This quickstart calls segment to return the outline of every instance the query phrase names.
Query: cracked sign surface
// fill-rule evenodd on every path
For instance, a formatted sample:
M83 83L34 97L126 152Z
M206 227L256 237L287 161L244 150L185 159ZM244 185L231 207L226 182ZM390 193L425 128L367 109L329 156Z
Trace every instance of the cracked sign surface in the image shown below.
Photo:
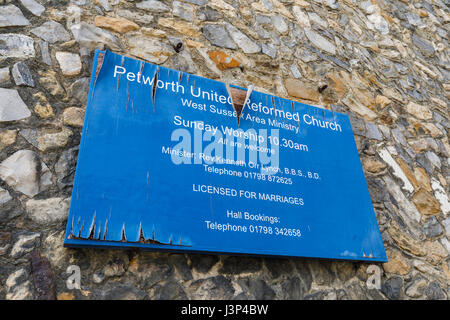
M65 238L65 247L136 247L144 249L236 254L322 258L353 260L386 261L386 255L358 154L348 116L281 98L166 68L108 52L97 51L95 57L79 153Z

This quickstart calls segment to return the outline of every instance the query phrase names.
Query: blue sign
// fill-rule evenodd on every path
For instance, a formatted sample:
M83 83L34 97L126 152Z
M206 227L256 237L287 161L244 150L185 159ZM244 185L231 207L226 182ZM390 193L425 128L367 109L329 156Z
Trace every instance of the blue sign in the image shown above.
M239 88L216 81L151 64L108 52L96 51L65 238L65 247L133 247L156 250L342 259L349 260L386 261L386 255L358 154L348 116L248 89Z

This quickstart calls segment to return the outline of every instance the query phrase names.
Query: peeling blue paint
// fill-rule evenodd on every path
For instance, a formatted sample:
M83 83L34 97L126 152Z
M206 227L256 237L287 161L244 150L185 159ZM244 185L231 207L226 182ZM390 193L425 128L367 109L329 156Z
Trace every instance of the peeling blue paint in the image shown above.
M131 80L124 73L113 77L115 66L120 66L150 79L177 83L187 88L191 85L228 96L227 88L224 83L184 73L108 52L96 51L92 75L65 239L65 247L134 247L152 250L161 250L342 259L349 260L386 261L386 256L356 147L348 116L255 91L251 93L251 101L292 113L307 114L323 121L338 122L343 129L339 134L313 126L307 126L300 120L285 120L298 129L298 133L283 131L280 137L311 145L311 152L303 153L287 149L280 150L280 167L295 168L321 172L318 180L295 176L291 185L226 176L218 176L206 172L201 164L177 165L161 152L161 145L176 144L170 140L174 127L172 121L176 115L192 120L239 129L271 129L267 126L241 117L239 124L234 117L214 116L208 112L182 107L180 101L182 93L158 89L153 85L143 85ZM304 206L221 196L192 191L193 184L225 186L239 190L251 190L257 193L271 193L302 196ZM299 237L248 232L219 232L205 228L205 220L239 224L248 228L256 225L302 230ZM278 217L281 223L259 222L227 218L226 209ZM242 115L276 119L245 107ZM232 113L234 106L224 103L217 106ZM236 166L223 164L217 166L238 170ZM196 102L210 104L207 99L197 98ZM104 53L101 65L97 63Z

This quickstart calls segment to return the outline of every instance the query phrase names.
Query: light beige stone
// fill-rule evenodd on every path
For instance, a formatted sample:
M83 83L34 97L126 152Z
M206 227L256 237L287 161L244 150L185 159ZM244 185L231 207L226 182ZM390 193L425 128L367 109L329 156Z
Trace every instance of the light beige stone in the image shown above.
M287 17L288 18L292 19L293 17L289 10L280 2L277 0L271 0L277 11L281 14Z
M447 279L447 281L450 281L450 269L449 264L445 261L443 261L442 264L442 268Z
M70 107L66 109L65 109L63 113L63 123L70 126L80 127L83 126L84 116L84 110L81 108L74 107Z
M437 174L440 184L444 187L448 186L447 185L447 181L443 176L442 174L438 172Z
M157 38L165 38L166 36L166 32L162 30L151 28L142 28L141 31L142 34ZM191 41L190 39L189 41Z
M414 116L418 119L424 120L428 120L432 119L432 113L430 109L428 107L414 103L415 102L410 102L406 107L406 111Z
M388 258L388 262L383 264L383 268L385 272L395 274L401 275L405 275L409 273L411 268L407 261L400 252L396 251L388 251L387 254Z
M14 144L16 140L17 135L17 131L15 130L5 130L0 132L0 151L7 147L8 146Z
M72 135L72 131L64 126L61 131L55 132L40 132L37 139L38 143L38 149L44 152L58 148L63 147L68 143L69 139Z
M160 64L165 62L169 57L175 53L172 47L158 39L141 35L134 35L130 37L129 36L128 41L130 50L130 54L153 63Z
M307 8L310 7L310 3L306 2L308 1L302 0L294 0L294 3L299 6Z
M39 117L45 119L50 118L54 116L54 112L53 109L50 104L41 104L39 101L34 108L34 110L38 115Z
M369 172L374 173L378 173L382 171L386 168L386 164L382 162L375 160L371 159L373 158L367 158L363 163L364 169Z
M393 102L388 98L382 95L377 95L375 99L375 103L379 105L382 109L384 108L391 103Z
M418 183L415 178L415 176L409 167L402 159L398 157L396 160L401 169L407 178L416 189L418 187Z
M430 123L424 123L423 125L431 135L434 138L441 137L443 134L443 132L438 129L434 124Z
M387 89L383 91L384 95L390 98L390 99L398 101L403 103L403 99L401 95L396 91L391 89ZM394 111L392 110L390 110L390 114L395 120L399 117L396 116L393 116Z
M160 18L158 21L158 25L175 30L175 31L188 37L198 38L200 35L198 28L192 26L192 24L180 21L176 19L168 18Z
M206 46L203 43L196 41L188 39L186 40L186 44L188 47L197 48L202 48Z
M349 107L353 112L355 112L366 120L373 122L377 117L377 114L373 111L363 104L352 95L348 93L342 101L345 105Z
M345 84L342 80L342 76L337 72L335 72L328 75L327 74L327 78L331 80L331 86L334 91L337 95L340 100L348 91L348 89Z
M25 205L28 217L36 223L43 225L48 225L52 223L61 222L67 219L68 212L69 208L70 200L69 198L52 198L39 200L33 199L28 200Z
M34 110L38 115L41 118L46 119L50 118L54 116L54 112L46 97L42 92L39 92L35 94L34 93L33 98L38 101L37 102L34 108Z
M416 154L418 154L424 151L428 150L429 147L427 141L423 138L418 138L420 139L410 140L409 139L408 143L412 148Z
M64 90L57 79L56 74L57 73L51 70L47 70L45 71L40 71L39 74L40 75L39 80L40 83L51 95L56 96L61 96L65 94Z
M448 251L437 241L426 241L424 245L425 251L426 249L427 255L426 260L430 263L434 265L436 265L441 262L444 258L448 256Z
M430 183L430 180L426 173L424 169L420 168L415 168L414 170L414 174L419 187L422 188L427 191L430 192L432 191Z
M440 208L439 202L432 196L432 194L423 189L420 189L420 190L416 192L412 198L412 200L418 211L422 214L426 216L430 216L438 214L441 211Z
M396 244L402 249L414 255L419 256L425 256L427 253L423 246L423 243L409 236L402 230L400 228L394 221L388 228L388 232Z
M316 90L315 90L308 85L296 79L295 79L290 78L285 81L285 87L289 95L298 98L311 101L318 102L319 100L319 94L316 88Z
M76 54L69 52L63 52L59 51L61 52L56 52L56 58L58 62L62 72L65 76L74 76L78 75L81 71L82 66L80 56Z
M113 31L120 33L126 33L132 31L138 30L139 29L139 25L129 20L120 17L118 18L102 16L97 16L95 19L95 25L98 27Z

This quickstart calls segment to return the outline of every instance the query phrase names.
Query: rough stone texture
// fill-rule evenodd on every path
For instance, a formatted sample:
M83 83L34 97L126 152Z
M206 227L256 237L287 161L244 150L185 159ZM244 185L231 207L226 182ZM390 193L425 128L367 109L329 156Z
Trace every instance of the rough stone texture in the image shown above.
M14 58L18 58L25 59L30 58L35 56L34 41L30 36L19 34L10 34L2 33L0 36L0 43L2 44L0 47L0 57L7 58L9 57Z
M304 31L307 38L311 41L314 46L331 54L335 54L336 50L336 47L329 41L328 40L317 33L309 29L305 29Z
M177 19L165 18L160 18L158 21L158 25L161 27L167 28L173 30L172 32L175 31L175 34L179 34L183 35L187 37L198 37L200 33L197 26L193 26L190 24L186 22ZM169 40L170 42L170 37Z
M154 0L146 0L136 4L136 6L137 8L146 10L154 12L166 12L170 11L170 8L162 2Z
M6 203L12 199L11 195L10 194L8 191L2 188L0 188L0 204L2 204Z
M12 69L12 73L15 83L19 86L23 85L33 87L35 86L33 78L31 73L28 67L25 63L21 62L19 62L14 65Z
M14 130L5 130L0 132L0 151L4 149L10 145L14 144L16 142L17 132L17 131L13 129Z
M7 232L1 232L0 235L0 256L7 254L8 251L11 245L10 243L11 239L11 233ZM0 191L1 196L4 200L4 191L6 190L1 190L3 191ZM9 198L8 202L10 200Z
M37 223L44 225L48 225L52 223L57 222L65 221L67 217L70 202L69 199L57 198L49 198L51 199L37 200L31 199L26 202L26 210L29 217L30 218Z
M435 281L430 283L425 293L428 299L433 300L441 300L446 298L446 294L445 293L440 286L438 282Z
M427 107L413 102L411 102L406 106L406 110L417 118L423 120L428 120L432 118L432 114L431 110Z
M194 299L202 300L225 299L231 299L235 291L229 280L223 276L219 275L219 276L196 280L197 281L192 282L188 289L189 291L189 298Z
M261 51L261 47L242 32L237 28L232 25L227 23L226 28L235 43L241 48L244 53L257 53Z
M30 300L33 298L32 289L32 283L28 280L29 276L28 272L24 268L20 268L14 272L9 275L6 281L6 300Z
M219 270L220 273L227 274L237 274L251 272L255 272L260 270L262 264L260 259L250 258L242 258L233 256L229 256L222 259L222 266Z
M43 24L39 27L32 29L30 32L42 39L50 43L53 43L62 41L66 41L70 40L70 35L62 25L54 21L48 21Z
M41 300L55 300L56 296L55 285L53 272L50 264L47 258L41 256L40 252L36 249L31 255L31 264L32 274L34 286L36 290L36 299Z
M15 259L19 258L28 253L32 251L39 243L40 238L40 234L38 233L25 233L27 234L23 234L19 235L17 240L12 247L10 254L11 257Z
M424 215L432 215L437 214L441 212L439 202L428 192L424 190L420 190L413 196L412 200L417 209Z
M2 98L0 101L0 122L7 121L13 121L28 118L31 114L28 108L16 90L12 89L8 89L0 88L0 94Z
M212 60L216 63L217 67L221 70L229 69L230 68L239 67L241 64L235 59L230 56L226 53L222 51L212 51L208 53L208 54Z
M424 232L428 238L433 238L440 235L442 232L443 231L441 226L439 222L436 218L437 217L431 217L425 224L424 222L423 228Z
M36 129L24 129L19 132L28 142L41 151L46 151L55 149L66 146L69 140L72 135L72 131L67 127L63 127L61 130L47 129L38 130Z
M383 264L383 268L385 272L400 275L407 275L410 271L411 267L410 266L404 257L398 252L389 252L387 253L389 262Z
M450 267L450 188L449 101L450 97L449 28L450 14L447 1L264 0L260 1L152 0L135 1L79 0L68 1L6 0L0 6L0 119L0 299L192 299L449 299ZM245 87L251 84L259 91L348 114L389 261L378 265L382 273L380 290L366 288L368 264L307 259L276 259L195 254L154 253L124 250L65 249L63 245L68 204L71 194L95 48L107 49L154 63ZM81 266L83 283L80 289L68 290L66 268L73 264Z
M427 280L422 278L418 278L420 279L415 280L410 286L406 288L406 295L412 298L417 298L421 297L424 293L426 288L427 288Z
M440 204L440 208L446 217L450 212L450 203L448 195L441 184L440 184L438 180L434 178L431 178L431 185L434 192L434 194L436 198Z
M203 34L213 45L225 48L234 49L236 49L236 46L226 31L224 27L220 25L210 24L206 24L203 28Z
M403 279L400 277L394 276L396 277L392 277L385 281L382 285L381 291L390 299L395 300L402 298L403 290Z
M178 1L173 1L173 15L182 19L189 21L193 21L194 15L194 8L191 6Z
M80 22L82 23L75 24L71 26L70 30L72 33L74 38L79 45L81 50L83 48L83 53L90 52L95 49L104 49L106 45L109 48L113 50L120 50L120 43L118 39L112 34L92 24L89 24L85 22Z
M7 85L10 81L10 74L8 66L0 69L0 85Z
M130 50L129 52L137 57L141 58L153 63L162 63L166 61L174 52L173 48L170 46L157 39L154 39L139 35L129 37L129 42L128 42Z
M19 0L22 5L35 16L41 16L44 11L45 11L45 7L41 5L41 4L34 0Z
M84 109L75 107L70 107L66 109L65 109L63 113L63 123L70 126L80 127L83 126L84 116Z
M13 5L9 5L5 6L0 6L0 28L3 27L26 26L30 24L30 22L24 16L19 8Z
M46 187L48 186L47 180L47 175L48 169L43 162L39 165L37 154L30 150L21 150L16 152L2 162L0 164L0 178L12 188L28 196L33 197ZM40 172L41 176L38 176Z
M446 235L448 238L450 235L450 218L446 218L448 219L445 219L442 223L445 229Z
M262 42L261 48L262 52L272 58L275 58L277 54L277 47L270 43L269 44L263 43ZM297 72L294 76L301 77L296 75L298 75L298 73ZM298 72L298 69L297 70Z
M289 95L300 99L318 102L319 98L319 91L315 90L308 85L296 79L287 79L285 82L285 86L287 91Z
M82 66L80 58L78 54L76 54L68 52L56 52L55 56L58 62L62 72L65 76L74 76L78 75L81 71Z
M87 99L89 88L90 79L86 77L75 80L73 83L69 88L68 93L71 97L75 99L77 103L80 103L81 105L85 105L87 101Z
M124 18L118 18L98 16L95 19L95 25L98 27L121 33L125 33L139 29L139 25L131 21Z

